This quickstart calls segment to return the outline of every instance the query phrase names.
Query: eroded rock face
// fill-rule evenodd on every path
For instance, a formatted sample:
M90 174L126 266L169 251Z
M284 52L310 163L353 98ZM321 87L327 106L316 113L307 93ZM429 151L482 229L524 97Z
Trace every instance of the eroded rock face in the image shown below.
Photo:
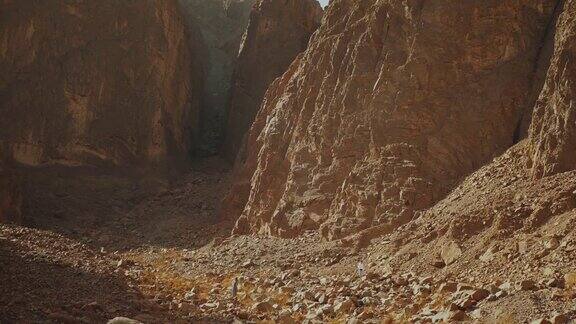
M323 12L317 0L295 0L291 1L261 0L253 7L249 24L241 46L232 81L228 110L227 125L225 129L225 139L222 150L225 157L233 161L238 151L244 137L261 105L263 97L269 85L286 71L297 55L306 49L309 39L315 30L319 27Z
M302 57L278 80L270 87L248 138L248 150L237 166L237 181L225 204L224 213L240 215L235 233L259 232L283 236L293 236L309 229L320 229L326 237L334 239L380 224L389 224L392 228L408 221L443 197L461 178L513 144L523 114L530 111L533 104L529 97L540 48L557 1L491 1L473 2L439 1L432 2L410 1L341 0L332 1L322 25Z
M21 205L22 201L21 194L18 182L15 176L0 163L0 223L19 223L21 220Z
M205 46L205 51L203 58L206 74L206 80L201 121L202 119L202 136L195 146L195 150L200 154L211 154L216 152L220 144L223 131L224 120L232 75L236 62L242 37L248 24L251 9L256 0L178 0L188 20L197 26L201 33Z
M531 153L533 162L533 175L538 178L576 169L576 104L575 100L576 96L576 1L565 1L563 9L558 21L554 44L554 53L550 65L543 90L535 107L532 125L530 131Z
M0 141L3 155L25 164L36 165L48 162L126 164L162 162L171 157L185 157L197 127L201 85L199 72L194 63L197 44L189 45L186 29L175 0L120 1L109 0L95 1L44 1L38 2L5 0L0 2Z

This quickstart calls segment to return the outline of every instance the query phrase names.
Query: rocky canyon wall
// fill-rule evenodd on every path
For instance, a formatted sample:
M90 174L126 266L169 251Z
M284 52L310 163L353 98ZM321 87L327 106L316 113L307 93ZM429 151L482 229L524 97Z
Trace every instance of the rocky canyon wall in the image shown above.
M576 99L573 58L576 53L576 0L558 1L555 18L549 26L546 44L552 51L544 73L544 82L534 109L528 138L524 139L462 181L448 196L437 203L421 217L388 237L388 241L401 240L403 246L398 255L406 255L415 251L420 255L409 262L416 268L430 266L439 267L450 266L449 255L456 257L460 264L453 271L458 274L476 268L505 269L505 274L520 273L527 278L527 273L517 268L527 269L526 263L533 264L544 261L547 266L554 263L556 268L569 264L568 259L559 259L558 254L572 255L574 251L568 248L563 252L556 251L555 241L574 242L574 229L576 222L576 203L575 112L572 102ZM370 230L355 236L366 245L373 237L360 238ZM502 257L507 253L520 253L520 258ZM451 246L457 248L449 251Z
M185 25L175 0L32 1L2 0L0 4L0 147L3 156L24 164L35 165L57 161L70 164L113 164L118 165L162 162L172 158L185 158L198 126L198 118L202 85L200 72L196 64L199 44L189 44Z
M557 2L552 0L516 1L416 1L332 0L319 31L312 39L308 48L281 78L270 87L248 136L246 155L238 160L235 184L224 205L223 213L239 217L234 233L260 233L292 237L306 230L319 230L329 239L339 238L376 225L397 226L410 220L442 198L465 176L511 146L517 139L523 116L531 111L534 103L530 94L537 79L535 69Z
M321 21L323 12L317 0L260 0L254 7L251 13L248 27L243 39L231 83L230 98L227 109L227 122L225 128L225 137L222 150L223 155L229 160L234 160L244 137L261 105L263 97L269 85L286 71L297 55L306 49L309 39L319 26Z
M197 26L205 43L205 51L202 56L206 77L201 116L202 123L201 128L202 137L193 145L197 154L211 154L216 153L222 139L224 121L232 74L235 67L241 41L249 21L249 17L252 7L256 0L178 0L186 16L192 27Z
M530 138L533 175L538 178L576 169L576 109L575 105L576 91L576 1L566 1L558 21L554 44L554 52L547 75L545 84L534 111L533 121L530 131Z

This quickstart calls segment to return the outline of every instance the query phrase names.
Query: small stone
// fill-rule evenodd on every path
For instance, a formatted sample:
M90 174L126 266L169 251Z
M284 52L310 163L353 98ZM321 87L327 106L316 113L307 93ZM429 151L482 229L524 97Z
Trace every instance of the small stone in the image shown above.
M371 298L369 297L363 297L361 300L361 305L364 306L368 306L373 304L373 302Z
M440 292L443 293L451 293L456 292L458 287L457 283L449 282L445 282L447 283L442 283L439 289Z
M107 322L107 324L141 324L143 323L136 320L125 317L115 317Z
M469 296L463 296L450 305L450 310L464 310L469 309L476 305L476 301L472 298Z
M293 305L292 308L292 312L296 313L300 311L303 308L301 304L297 303Z
M540 319L535 320L531 322L529 323L531 324L551 324L551 323L548 319L542 318Z
M567 289L571 289L576 288L576 272L572 272L564 275L564 282L565 286Z
M444 261L440 259L438 259L434 260L431 264L433 266L437 268L442 268L446 266L445 262Z
M459 321L464 321L468 319L468 315L463 311L462 310L458 310L451 313L448 318L450 322Z
M560 244L559 240L557 238L553 237L548 239L547 239L544 244L544 247L549 250L556 249Z
M517 286L518 289L524 291L530 291L537 290L537 287L534 281L532 280L526 279L528 280L523 280L518 283Z
M434 278L431 276L427 276L429 277L422 278L420 281L421 284L430 285L432 285L434 282Z
M332 306L333 305L324 305L317 310L317 314L320 315L326 315L332 313L334 310Z
M570 318L568 314L557 314L551 318L551 323L554 324L568 324L570 320Z
M510 282L505 282L500 285L497 287L501 290L505 290L506 291L511 290L512 286Z
M488 249L484 254L479 257L479 260L483 262L488 263L494 260L494 256L495 257L493 252L492 249Z
M555 275L555 273L554 269L550 268L551 267L548 267L544 268L542 272L543 276L547 277Z
M470 295L474 300L478 302L483 300L489 296L490 294L490 292L488 290L484 289L475 289Z
M530 243L527 241L521 241L519 242L518 243L518 252L521 254L525 254L529 252L530 248Z
M440 254L442 259L446 265L449 265L453 263L457 260L458 260L462 253L462 251L458 244L454 242L451 242L446 245L442 247L441 254Z
M394 283L398 286L407 286L408 284L408 280L402 277L397 277L394 281Z
M366 310L364 311L358 315L358 319L361 321L364 321L369 319L373 317L374 316L373 312L369 310Z
M334 308L334 312L337 313L348 313L356 306L354 302L350 299L347 299L343 301L335 304Z
M422 285L418 285L414 287L413 288L413 294L416 295L422 295L427 296L431 294L431 289L427 286Z
M283 324L295 324L298 322L289 314L281 313L276 320L276 323Z
M555 288L563 288L564 286L564 280L559 278L552 278L545 281L545 285L548 287Z
M217 302L207 302L209 303L205 303L200 306L202 308L217 308L219 307L219 303Z
M196 296L195 289L193 289L191 290L185 294L184 298L187 300L192 300Z
M268 302L267 301L263 301L255 304L252 306L252 310L255 311L262 313L264 313L271 312L273 309L272 305Z
M474 288L474 287L468 284L460 283L457 286L457 291L464 291L473 290Z

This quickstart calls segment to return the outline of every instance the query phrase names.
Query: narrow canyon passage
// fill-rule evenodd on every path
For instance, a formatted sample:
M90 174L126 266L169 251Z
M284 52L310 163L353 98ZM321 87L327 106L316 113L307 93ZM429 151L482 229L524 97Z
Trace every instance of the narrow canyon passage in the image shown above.
M434 0L52 0L48 1L0 0L0 323L98 323L117 324L182 323L492 323L574 324L576 315L576 0L476 1Z

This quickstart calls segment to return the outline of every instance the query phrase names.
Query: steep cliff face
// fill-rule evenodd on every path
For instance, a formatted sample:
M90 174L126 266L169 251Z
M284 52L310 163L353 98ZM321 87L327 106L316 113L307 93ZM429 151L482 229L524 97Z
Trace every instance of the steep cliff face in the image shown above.
M576 105L575 101L576 95L576 1L566 1L559 21L554 44L554 53L550 65L543 90L536 105L530 132L531 151L533 167L533 175L538 178L576 169Z
M243 139L260 107L264 95L268 87L275 79L283 74L298 54L304 51L313 32L319 27L323 12L317 0L299 0L291 1L261 0L254 7L250 17L250 21L241 46L231 85L227 122L225 129L225 138L222 151L226 158L233 161L238 151Z
M127 164L165 161L170 157L185 157L197 126L201 85L199 71L195 65L196 44L189 45L184 23L175 1L148 0L142 1L44 1L38 2L5 0L0 2L0 139L2 154L24 164L35 165L53 161L68 163Z
M462 252L457 258L459 262L453 265L446 265L445 271L453 273L466 273L467 277L486 276L485 269L490 269L490 277L504 276L520 278L534 277L541 278L541 274L534 274L544 266L552 268L561 273L571 271L570 256L574 254L576 214L576 166L574 162L575 120L573 102L576 98L575 72L572 61L576 51L576 0L560 1L557 7L558 18L550 25L548 32L553 50L543 87L533 113L529 136L463 180L460 185L417 220L407 225L388 237L388 241L399 242L400 251L382 252L398 256L396 261L403 267L416 271L433 268L431 264L437 264L443 248L452 244L458 244ZM416 251L418 257L405 258ZM374 237L366 237L365 242Z
M197 26L200 31L205 44L206 50L203 57L206 74L206 80L202 110L202 136L196 144L195 149L198 153L205 154L215 153L221 141L227 100L229 93L232 75L236 62L242 37L248 24L251 9L256 0L178 0L188 20Z
M17 223L21 221L21 204L22 200L20 191L17 180L13 174L0 163L0 223L12 222Z
M491 1L473 2L439 1L432 2L412 1L339 0L332 1L322 25L302 57L267 92L263 106L250 132L246 157L238 162L236 183L225 204L224 213L240 215L235 233L258 232L290 237L309 229L320 229L328 239L342 237L376 225L397 226L410 220L421 210L428 208L444 196L460 179L512 145L515 140L523 114L533 106L530 97L538 55L557 1Z

